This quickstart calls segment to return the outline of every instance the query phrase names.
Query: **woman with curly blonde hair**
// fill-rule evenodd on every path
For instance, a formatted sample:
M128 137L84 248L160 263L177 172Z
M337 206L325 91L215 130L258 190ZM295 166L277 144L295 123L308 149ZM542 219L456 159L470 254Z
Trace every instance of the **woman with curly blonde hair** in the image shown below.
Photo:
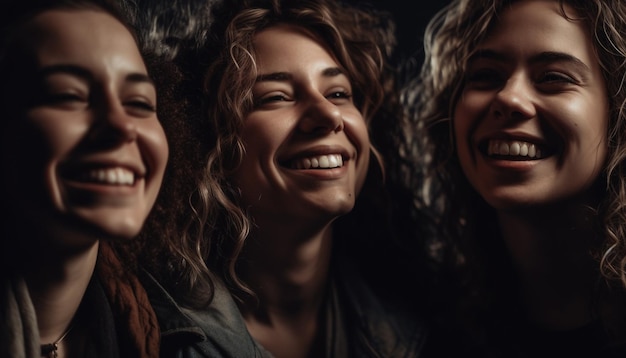
M428 146L433 150L430 158L429 195L447 235L440 240L455 270L459 285L448 287L458 309L441 316L441 338L449 348L450 333L459 333L464 344L456 347L480 357L626 356L626 97L626 4L622 1L551 1L455 0L433 18L425 34L425 59L420 78L406 89L405 97L418 100L410 104L416 128L426 128L426 145L418 132L406 132L404 152L409 154L412 146Z

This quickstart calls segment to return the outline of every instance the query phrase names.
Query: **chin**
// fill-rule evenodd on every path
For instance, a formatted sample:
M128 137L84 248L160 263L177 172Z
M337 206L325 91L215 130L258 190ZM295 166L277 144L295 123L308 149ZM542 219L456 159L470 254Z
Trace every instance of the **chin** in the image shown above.
M355 203L352 196L351 198L345 198L345 200L339 200L332 204L325 205L322 209L338 217L345 215L349 213L354 209Z
M99 238L113 240L129 240L138 235L142 228L145 220L145 215L136 216L129 213L118 212L112 213L86 211L88 212L76 212L77 219L83 222L85 227L90 229L96 231Z

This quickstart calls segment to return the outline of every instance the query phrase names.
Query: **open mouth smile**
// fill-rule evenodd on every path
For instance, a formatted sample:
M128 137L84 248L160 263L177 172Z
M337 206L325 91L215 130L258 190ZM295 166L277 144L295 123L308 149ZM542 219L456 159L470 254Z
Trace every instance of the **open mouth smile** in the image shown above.
M542 145L518 140L512 140L493 139L489 140L481 146L481 151L489 157L498 159L523 161L526 160L535 160L542 159L548 156L549 150Z
M119 186L133 186L135 183L137 175L130 169L122 167L108 167L104 168L97 168L78 170L78 169L66 172L64 176L68 179L74 181L87 183L100 184Z
M290 163L289 167L293 169L329 169L342 167L344 163L343 158L341 154L328 154L295 159Z

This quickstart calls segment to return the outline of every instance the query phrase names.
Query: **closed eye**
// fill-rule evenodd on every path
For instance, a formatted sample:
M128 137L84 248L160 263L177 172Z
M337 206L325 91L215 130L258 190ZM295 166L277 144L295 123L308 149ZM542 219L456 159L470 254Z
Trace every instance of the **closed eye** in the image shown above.
M571 90L581 83L574 77L569 75L562 72L550 71L540 74L536 80L536 85L539 90L545 93L559 93Z
M67 110L72 110L85 107L88 105L88 99L79 94L72 92L61 92L59 93L45 93L40 96L37 96L33 105L38 106L47 106L60 109Z
M124 104L124 105L138 109L154 112L156 111L156 107L152 104L147 102L141 101L129 101Z
M257 100L254 101L254 106L256 107L260 107L264 105L277 102L282 102L290 100L287 96L281 93L282 94L273 94L265 96L262 97Z
M552 83L559 82L572 83L576 83L579 81L577 81L573 78L572 77L562 73L556 72L546 72L540 77L539 82L544 83Z
M497 71L489 69L481 69L469 73L469 74L466 78L466 83L469 87L473 88L482 89L490 89L499 87L504 81L502 75Z
M124 106L128 112L130 114L137 117L143 117L143 118L152 116L156 111L156 106L150 102L143 100L130 100L123 103Z

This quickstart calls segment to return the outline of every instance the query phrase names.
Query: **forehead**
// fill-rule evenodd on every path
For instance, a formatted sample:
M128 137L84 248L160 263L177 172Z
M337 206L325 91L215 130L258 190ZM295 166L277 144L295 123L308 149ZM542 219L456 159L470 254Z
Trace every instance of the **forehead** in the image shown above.
M113 16L103 11L88 9L59 9L46 11L37 15L23 25L19 35L15 40L16 46L30 53L44 53L48 56L58 56L60 60L69 56L88 58L90 52L106 49L125 52L133 54L138 52L137 45L130 31Z
M267 28L259 32L255 36L254 45L259 67L267 67L278 66L291 67L305 64L315 59L319 60L324 59L330 62L338 62L334 59L334 55L330 50L326 44L317 36L303 27L289 24L278 24Z
M562 8L558 1L542 0L525 0L514 2L505 7L499 15L485 40L479 46L480 48L498 46L511 53L531 53L539 48L548 48L552 51L561 52L575 52L588 55L595 52L592 38L588 31L586 24L576 12L565 3ZM565 9L565 15L561 11Z

